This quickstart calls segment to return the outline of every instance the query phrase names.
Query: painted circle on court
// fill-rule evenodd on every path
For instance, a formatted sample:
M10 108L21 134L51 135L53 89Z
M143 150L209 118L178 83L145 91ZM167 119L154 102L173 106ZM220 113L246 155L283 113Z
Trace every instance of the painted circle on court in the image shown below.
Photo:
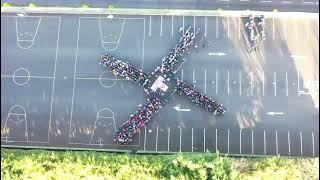
M16 70L15 70L13 74L13 82L17 85L25 85L30 79L30 72L25 68L20 68Z
M99 81L101 85L102 86L106 88L110 88L114 86L116 83L117 79L116 77L112 78L105 73L108 73L106 72L111 73L107 71L103 72L102 72L99 78Z

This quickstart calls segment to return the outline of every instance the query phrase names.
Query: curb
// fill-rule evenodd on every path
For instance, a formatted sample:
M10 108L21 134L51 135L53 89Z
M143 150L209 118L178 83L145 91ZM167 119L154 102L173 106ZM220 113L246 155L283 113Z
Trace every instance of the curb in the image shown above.
M168 9L146 9L124 8L116 8L112 10L112 14L117 15L152 15L175 16L220 16L239 17L251 15L263 15L266 17L286 17L309 18L313 18L318 19L319 13L294 12L282 12L260 11L241 11L219 10L190 10ZM59 14L70 14L93 15L109 15L110 11L105 8L80 8L58 7L1 7L1 13L32 13Z

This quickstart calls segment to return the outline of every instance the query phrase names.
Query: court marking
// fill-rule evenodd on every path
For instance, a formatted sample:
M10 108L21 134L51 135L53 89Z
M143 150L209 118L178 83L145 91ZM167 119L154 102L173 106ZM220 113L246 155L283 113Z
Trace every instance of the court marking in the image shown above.
M215 129L215 136L216 134L215 139L215 143L216 147L215 145L216 151L217 152L218 151L217 142L217 137L218 133L217 135L217 129Z
M60 31L61 17L59 17L59 21L57 37L57 42L56 42L57 44L55 58L54 70L53 75L54 79L53 77L52 88L51 100L50 109L49 121L48 134L48 142L49 144L50 136L51 126L52 116L53 100L55 84L56 71L58 55L59 43L60 35Z
M239 71L239 95L240 97L242 92L241 91L241 82L242 84L241 79L241 71Z
M157 125L156 132L156 151L158 151L158 127Z
M206 150L206 144L205 140L206 134L205 128L203 129L203 133L204 137L203 135L204 147L204 153Z
M207 16L205 16L205 29L204 36L207 37Z
M191 130L192 136L191 143L192 145L192 153L194 148L193 143L193 128L191 129L192 131Z
M251 151L252 149L251 153L254 154L254 143L253 139L254 141L253 134L253 130L252 128L251 135L251 144L252 148Z
M216 74L215 81L216 79L215 84L216 82L215 86L216 84L215 88L215 91L217 95L218 93L218 71L216 68Z
M18 31L19 27L18 29L18 24L17 20L18 22L18 17L15 18L16 22L15 20L16 24L16 31L17 43L18 47L24 50L31 48L33 46L35 38L38 32L39 27L42 20L42 18L40 15L38 23L34 36L32 40L25 40L23 41L28 41L32 42L29 46L25 47L22 47L19 43L20 39L19 41ZM31 17L36 17L34 16L28 16Z
M163 30L162 25L163 18L161 14L160 19L160 37L162 37L162 28Z
M291 155L291 151L290 138L290 133L289 130L287 134L288 140L288 155L290 156Z
M5 131L9 117L11 116L11 114L18 116L22 115L24 116L25 126L26 127L25 134L27 141L28 142L29 142L28 133L28 129L26 116L26 112L25 108L21 105L16 104L14 105L9 109L7 117L5 122L4 127L1 132L1 138L3 133L5 133L2 131ZM12 110L16 108L17 107L18 107L22 109L24 113L23 114L17 113L11 113ZM16 140L15 142L17 142ZM25 142L24 140L23 142Z
M286 74L286 96L288 96L288 84L287 71Z
M31 76L33 75L27 76L20 76L6 75L1 75L1 78L11 78L15 77L22 78L27 78L31 77L29 78L44 79L55 79L55 77L45 76Z
M146 131L147 128L145 126L144 131L145 131L144 142L144 152L146 148L146 134L147 136Z
M227 93L230 94L230 81L229 83L230 79L229 74L229 70L227 70Z
M167 147L168 147L167 151L170 151L170 127L168 127L168 136Z
M181 151L181 127L179 127L180 135L180 141L179 144L180 142L179 149L180 153Z
M279 155L278 148L278 138L277 129L275 133L276 133L276 155Z
M273 40L275 38L274 29L275 28L274 17L272 19L272 32Z
M30 72L25 68L18 68L20 69L16 69L13 74L12 78L13 82L17 85L24 85L28 83L30 79ZM16 82L15 77L18 77L14 74L17 74L15 73L22 70L24 71L29 75L25 76L27 77L27 80L25 82L21 83Z
M241 138L242 132L241 134L242 130L240 128L239 135L239 139L240 137L239 142L240 142L239 149L239 153L241 154L242 151L240 150L242 149L241 146Z
M100 109L97 113L95 122L93 128L91 135L90 141L89 144L92 144L92 139L95 132L96 127L97 129L96 124L99 118L104 118L102 119L108 118L113 119L114 131L115 133L116 131L115 120L114 116L114 112L109 108L105 107L105 108ZM105 111L106 110L107 110L112 113L112 116L111 117L107 117L101 116L100 115L101 112Z
M218 17L216 17L216 39L218 39Z
M238 20L238 37L240 40L241 36L241 31L240 27L241 17L239 17Z
M173 24L174 18L175 17L171 16L171 34L172 38L174 35L174 31Z
M229 140L229 128L227 131L228 135L228 137L227 141L228 147L227 145L228 149L227 152L229 153L230 152L229 143L230 145Z
M205 68L204 75L205 73L204 80L204 93L207 94L207 90L206 83L207 79L206 74L206 70Z
M265 130L263 131L264 135L263 133L264 137L264 153L266 156L266 143Z
M229 15L227 18L227 35L229 39L230 36L229 23Z
M302 139L302 132L300 130L300 144L301 156L303 155L303 150L302 149L303 145L302 142L303 144Z
M315 153L314 144L314 134L312 130L312 149L313 157L315 157Z
M274 96L277 96L276 81L276 72L274 72L274 83L273 81L274 89Z
M149 19L149 36L150 38L152 31L152 27L151 29L152 25L152 16L150 16Z
M118 40L119 41L113 42L105 42L103 39L103 35L101 24L101 17L98 18L99 26L100 33L102 46L106 51L113 51L117 49L119 45L122 35L124 27L126 20L126 18L112 18L115 19L119 19L123 20L123 22L121 28L120 34ZM109 44L113 43L117 44L116 47L112 48L114 49L109 49L104 46L105 43L111 43ZM104 17L103 17L104 19L106 18Z
M102 78L103 74L107 72L108 71L104 71L100 74L99 81L102 87L109 88L114 87L117 81L115 81L109 86L108 86L104 84L103 85ZM116 78L118 77L114 76L115 79L118 79Z

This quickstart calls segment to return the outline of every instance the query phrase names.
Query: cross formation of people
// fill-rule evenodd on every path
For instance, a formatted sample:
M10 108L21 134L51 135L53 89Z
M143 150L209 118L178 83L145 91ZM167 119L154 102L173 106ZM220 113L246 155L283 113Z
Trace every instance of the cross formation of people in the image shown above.
M179 63L179 59L185 53L189 53L189 47L193 46L196 32L192 32L190 26L180 39L178 44L173 48L167 56L162 59L161 67L159 66L152 72L148 74L142 72L142 70L137 68L129 62L118 60L109 55L103 55L100 60L100 64L111 70L114 75L118 75L126 79L131 80L144 87L144 89L148 96L147 101L145 105L140 105L137 111L130 115L129 119L121 125L119 129L114 134L114 140L123 144L127 144L132 142L134 134L138 133L140 129L145 127L146 123L149 122L152 116L157 113L164 103L168 101L168 96L170 96L174 93L185 96L192 102L210 112L220 115L224 114L226 110L221 103L219 104L210 98L195 90L195 88L189 86L174 75L173 70L174 66ZM151 87L160 75L161 79L172 89L167 92L160 91L153 91Z

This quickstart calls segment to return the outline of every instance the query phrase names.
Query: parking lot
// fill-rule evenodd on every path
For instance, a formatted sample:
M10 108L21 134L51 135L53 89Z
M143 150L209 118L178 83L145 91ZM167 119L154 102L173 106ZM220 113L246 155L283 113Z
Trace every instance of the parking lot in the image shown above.
M260 42L258 51L249 53L248 36L244 28L247 17L193 16L139 16L117 15L111 19L104 16L79 15L36 15L30 14L26 17L21 17L11 14L1 14L1 88L1 146L24 146L63 147L99 149L137 149L146 151L195 152L202 152L206 151L239 154L276 154L292 156L319 156L319 111L318 107L319 85L319 33L318 19L305 19L301 17L281 18L266 18L266 40ZM112 135L137 107L146 101L146 96L140 87L124 79L119 79L98 65L101 54L108 53L120 59L130 61L146 72L151 72L176 44L179 38L190 25L201 30L196 37L197 48L185 57L185 62L179 69L177 76L186 82L195 84L199 90L223 103L228 109L227 113L223 116L216 117L191 104L184 97L174 96L135 139L132 144L125 146L113 143Z

